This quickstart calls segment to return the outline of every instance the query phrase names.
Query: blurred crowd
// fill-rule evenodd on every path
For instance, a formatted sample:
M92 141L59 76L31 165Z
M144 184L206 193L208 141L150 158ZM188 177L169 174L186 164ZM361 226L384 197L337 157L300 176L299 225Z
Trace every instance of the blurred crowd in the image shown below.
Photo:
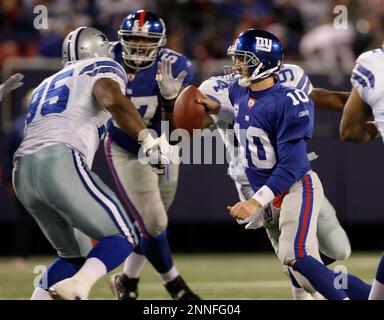
M351 67L356 56L363 51L381 45L384 26L384 0L158 0L154 1L150 0L2 0L0 6L0 64L7 56L31 56L38 55L52 57L58 57L61 53L61 42L67 32L81 25L91 25L104 31L111 40L116 40L119 27L122 20L127 14L138 9L145 8L153 11L165 20L168 31L168 47L185 54L192 59L204 62L211 59L225 58L227 48L236 34L250 27L259 27L275 33L282 41L286 50L286 58L295 60L304 59L321 65L323 60L325 68L337 63L347 70ZM33 23L36 16L32 10L37 5L45 5L48 9L48 30L34 30ZM340 12L334 9L338 4L348 7L348 21L346 30L337 30L334 26L334 21Z

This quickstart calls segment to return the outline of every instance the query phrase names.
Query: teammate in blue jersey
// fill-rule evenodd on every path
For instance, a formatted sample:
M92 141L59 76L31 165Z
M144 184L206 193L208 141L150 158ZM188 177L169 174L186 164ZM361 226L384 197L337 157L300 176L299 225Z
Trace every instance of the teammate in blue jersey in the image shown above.
M143 165L138 158L139 144L122 131L114 121L109 121L108 132L105 142L105 150L110 168L117 186L126 206L132 213L141 234L140 245L125 263L123 271L111 277L111 288L119 300L137 300L139 276L147 258L158 273L165 287L173 299L189 300L198 298L186 284L174 265L167 237L167 225L168 221L167 212L174 198L176 190L178 177L178 168L177 164L171 164L169 177L154 174L150 165ZM189 84L193 77L191 62L184 56L174 51L164 48L166 41L166 28L163 20L150 11L140 10L131 14L124 19L118 33L120 42L113 43L111 48L115 59L123 65L128 75L127 95L136 106L149 129L153 130L157 136L161 135L161 121L171 119L174 102L181 89ZM163 139L164 144L169 146L167 140Z

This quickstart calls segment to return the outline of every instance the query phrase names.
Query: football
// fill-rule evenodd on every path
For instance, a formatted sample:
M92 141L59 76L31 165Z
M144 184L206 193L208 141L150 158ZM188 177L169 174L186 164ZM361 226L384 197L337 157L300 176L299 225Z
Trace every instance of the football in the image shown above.
M203 97L203 94L195 86L191 85L187 87L180 93L175 102L173 115L176 128L181 128L187 130L191 135L194 129L199 129L203 122L205 114L205 109L204 105L197 103L196 100Z

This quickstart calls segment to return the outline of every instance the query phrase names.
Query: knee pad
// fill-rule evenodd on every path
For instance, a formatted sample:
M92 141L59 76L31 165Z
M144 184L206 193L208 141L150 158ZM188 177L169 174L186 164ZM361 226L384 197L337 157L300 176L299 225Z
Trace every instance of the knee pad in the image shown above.
M144 236L148 235L152 237L156 237L160 235L167 228L168 222L168 218L162 201L159 199L153 202L149 202L145 205L140 213L142 216L146 230L142 231Z
M339 226L335 228L324 237L319 238L319 249L322 253L331 258L335 260L346 260L350 256L351 252L351 246L347 235L343 228L339 224Z
M325 197L320 210L317 226L317 233L319 244L319 249L322 253L331 258L335 260L345 260L350 256L351 252L351 248L350 244L349 239L345 231L340 224L337 218L335 209Z
M283 265L289 266L289 263L294 260L296 259L294 249L294 244L290 242L281 241L281 238L278 244L278 249L277 254L279 259Z
M177 181L167 181L166 184L166 186L161 186L160 188L161 198L165 209L167 212L169 208L173 202L176 193L177 185Z

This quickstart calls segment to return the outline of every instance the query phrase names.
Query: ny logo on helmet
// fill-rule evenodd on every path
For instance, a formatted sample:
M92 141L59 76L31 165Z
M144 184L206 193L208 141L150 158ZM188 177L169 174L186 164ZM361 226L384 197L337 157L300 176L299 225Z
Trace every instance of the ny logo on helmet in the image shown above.
M267 38L257 37L256 38L256 49L259 50L269 52L271 52L272 48L272 40Z
M148 33L149 31L150 25L147 20L144 24L145 25L140 26L139 23L140 23L139 20L134 20L134 23L132 29L132 33Z

